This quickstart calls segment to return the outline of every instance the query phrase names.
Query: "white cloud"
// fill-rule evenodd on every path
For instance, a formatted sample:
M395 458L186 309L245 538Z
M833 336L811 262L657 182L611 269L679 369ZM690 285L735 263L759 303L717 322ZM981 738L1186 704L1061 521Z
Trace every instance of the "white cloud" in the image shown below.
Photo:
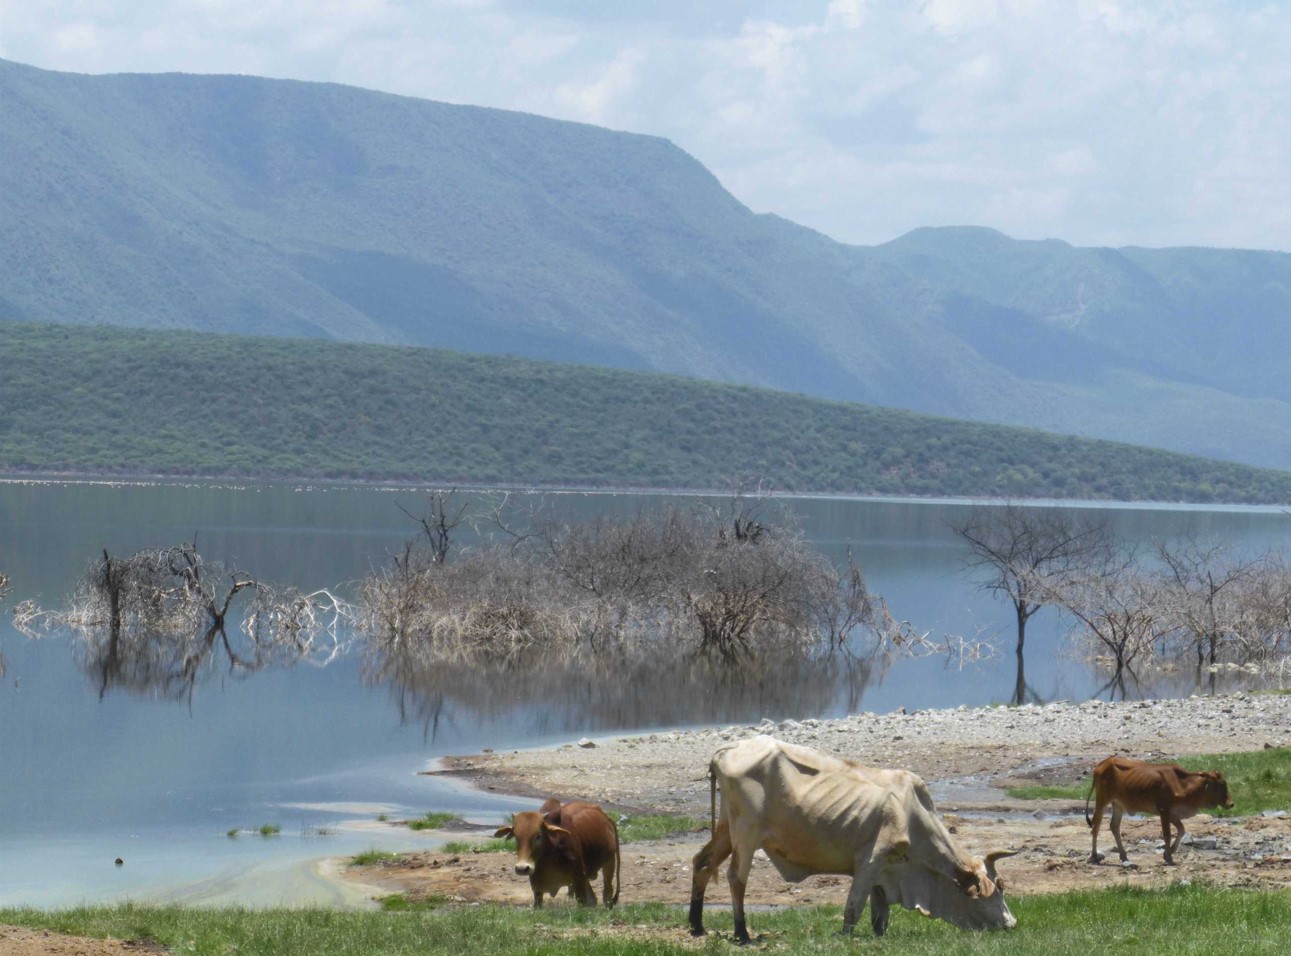
M579 119L590 123L614 125L616 121L615 108L619 102L631 93L636 83L637 69L644 58L644 53L638 49L630 48L619 52L594 80L587 83L562 84L555 90L555 98Z
M519 109L670 137L717 172L741 200L854 242L884 241L917 224L980 223L1028 237L1052 235L1087 245L1108 242L1230 244L1291 249L1291 60L1291 20L1281 4L1253 5L1242 0L923 0L659 1L651 5L582 4L569 0L216 0L0 0L0 51L8 58L61 70L241 72L343 82L429 98Z

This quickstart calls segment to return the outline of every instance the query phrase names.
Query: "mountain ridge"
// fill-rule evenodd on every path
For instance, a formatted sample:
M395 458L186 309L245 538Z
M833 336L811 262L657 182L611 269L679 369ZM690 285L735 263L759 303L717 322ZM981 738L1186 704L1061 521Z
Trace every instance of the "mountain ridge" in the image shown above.
M696 159L665 139L483 107L443 104L336 84L188 74L64 75L0 61L0 318L406 344L667 372L923 412L1102 437L1265 465L1291 467L1291 351L1276 345L1291 329L1291 255L1229 250L1082 249L1057 240L1019 242L984 227L924 228L877 246L848 246L777 216L749 211Z

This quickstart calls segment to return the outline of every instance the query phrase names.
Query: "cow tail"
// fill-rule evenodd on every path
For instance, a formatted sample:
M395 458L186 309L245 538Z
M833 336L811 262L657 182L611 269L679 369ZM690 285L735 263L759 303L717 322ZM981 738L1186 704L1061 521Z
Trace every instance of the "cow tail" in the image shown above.
M615 886L612 899L613 905L617 905L621 888L621 843L619 836L617 824L611 819L615 835L615 854L616 858L615 879Z
M1089 809L1090 798L1092 797L1095 787L1095 782L1093 776L1091 776L1091 781L1085 804L1085 817L1087 825L1092 828L1093 822Z
M710 762L710 839L716 836L717 814L717 782L716 769L714 765Z

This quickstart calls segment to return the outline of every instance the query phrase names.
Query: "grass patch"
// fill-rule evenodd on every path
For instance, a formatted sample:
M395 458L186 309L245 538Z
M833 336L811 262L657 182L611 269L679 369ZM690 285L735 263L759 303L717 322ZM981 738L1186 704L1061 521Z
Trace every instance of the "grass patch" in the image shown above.
M1005 792L1010 798L1025 800L1068 799L1083 801L1089 790L1089 778L1080 784L1069 786L1055 786L1037 785L1006 788Z
M379 902L381 909L386 912L405 912L438 909L451 903L450 898L439 894L433 894L414 900L409 899L405 894L396 893L381 898Z
M621 841L627 843L654 840L706 830L711 822L707 819L694 817L662 814L642 814L629 816L624 822L618 824L618 830Z
M624 904L612 911L551 904L537 914L526 906L458 906L433 898L424 903L389 897L385 912L311 909L213 909L127 905L58 911L0 910L0 922L79 935L149 941L190 956L349 956L471 953L475 956L612 956L661 956L665 954L732 953L730 912L712 908L705 914L710 936L694 948L683 935L686 914L680 905ZM1291 897L1287 893L1179 885L1163 890L1116 887L1103 890L1017 898L1010 903L1020 925L1012 932L972 933L895 908L888 934L881 943L871 938L864 916L854 939L840 938L840 907L791 907L780 912L751 912L748 918L760 952L838 956L882 952L886 956L1087 956L1094 952L1122 952L1142 956L1237 952L1247 956L1270 956L1286 952L1285 927L1291 923Z
M1206 812L1225 817L1254 814L1267 810L1291 810L1291 748L1273 748L1265 750L1242 753L1196 755L1180 762L1191 769L1219 770L1225 775L1235 807L1230 810L1218 808Z
M457 815L449 812L432 812L426 813L423 817L407 821L408 828L418 831L430 829L441 829L450 823L458 819Z
M257 832L263 837L268 837L280 835L281 827L276 824L269 824L267 823L260 826Z
M508 840L500 838L490 838L482 841L466 841L458 840L445 842L440 849L444 852L451 853L480 853L509 851L514 849L514 843Z
M348 866L366 866L398 861L402 858L402 854L386 851L381 851L374 848L353 855L348 862Z
M1291 748L1272 748L1267 750L1224 754L1201 754L1182 757L1177 762L1191 770L1219 770L1225 775L1235 805L1233 809L1213 808L1206 811L1216 816L1226 817L1252 815L1267 810L1291 810ZM1089 791L1090 779L1087 775L1082 782L1068 786L1025 786L1005 789L1008 796L1017 799L1073 799L1083 802Z

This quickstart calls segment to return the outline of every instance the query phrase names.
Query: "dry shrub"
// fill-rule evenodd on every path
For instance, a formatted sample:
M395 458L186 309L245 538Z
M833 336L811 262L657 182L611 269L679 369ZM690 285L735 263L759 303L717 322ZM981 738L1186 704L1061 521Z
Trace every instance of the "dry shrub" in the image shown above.
M521 533L509 529L510 545L491 545L451 563L437 559L437 552L411 544L362 584L358 617L360 630L376 648L402 656L423 655L435 662L509 663L534 650L551 663L589 654L625 659L712 660L749 667L755 659L796 660L855 647L856 635L875 631L884 619L853 562L842 575L791 526L767 524L748 508L732 506L727 512L670 506L654 513L560 525L539 523Z

